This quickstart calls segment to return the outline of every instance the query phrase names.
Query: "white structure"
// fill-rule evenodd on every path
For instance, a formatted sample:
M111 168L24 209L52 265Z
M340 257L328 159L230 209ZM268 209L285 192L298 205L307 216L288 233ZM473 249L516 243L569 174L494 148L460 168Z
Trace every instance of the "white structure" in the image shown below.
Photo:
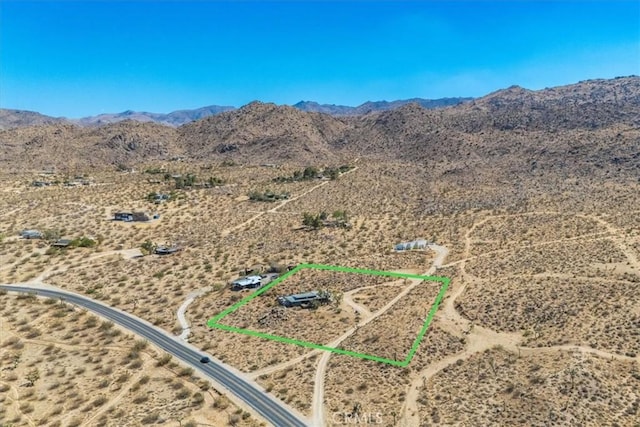
M41 232L37 230L22 230L20 234L23 239L41 239L44 237L42 232Z
M416 249L425 249L428 244L427 240L421 239L420 239L408 242L404 242L396 244L394 248L397 251L402 251Z
M231 285L231 289L236 291L241 290L258 288L262 285L261 280L261 276L249 276L233 281Z

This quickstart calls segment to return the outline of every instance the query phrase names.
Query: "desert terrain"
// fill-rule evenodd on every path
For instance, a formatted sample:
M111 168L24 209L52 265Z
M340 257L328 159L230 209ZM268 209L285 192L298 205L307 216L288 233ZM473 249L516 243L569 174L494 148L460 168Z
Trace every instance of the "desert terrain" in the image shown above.
M103 321L85 310L77 309L67 303L51 299L44 300L29 296L14 296L3 293L1 311L2 358L0 362L0 387L2 391L2 425L51 426L79 426L102 425L106 426L166 424L187 426L228 424L250 426L259 424L249 414L234 406L226 397L215 392L206 381L199 378L188 368L183 368L168 355L150 348L144 340L139 340L110 322Z
M311 426L341 426L357 421L386 426L475 425L533 425L638 426L640 393L640 168L639 77L628 77L535 92L513 87L458 106L430 111L414 105L360 117L334 117L266 104L254 104L173 129L154 124L122 122L89 129L53 124L0 131L3 188L0 193L0 284L45 284L80 294L140 317L230 366L303 415ZM2 294L2 423L10 425L138 425L163 422L167 425L256 425L264 421L230 401L175 360L163 363L163 352L117 326L63 302ZM301 262L444 277L451 280L422 340L406 365L400 366L209 327L206 322L254 291L231 291L229 284L239 277L271 271L281 274ZM405 360L434 302L441 284L427 281L304 269L228 315L220 323L396 360ZM330 290L335 300L315 308L281 307L275 297L312 290ZM144 211L151 219L144 222L112 221L114 212ZM394 245L417 239L428 240L427 248L398 252ZM152 254L153 245L177 245L181 250L169 255ZM21 239L18 234L27 228L46 232L45 239ZM50 244L61 238L77 241L70 247L56 248ZM255 200L255 194L287 195L276 200ZM327 218L313 226L304 220L315 215ZM342 172L330 178L321 172L343 167ZM169 200L154 203L155 193L169 194ZM331 222L345 211L348 225ZM40 377L27 387L28 377L36 368ZM92 148L100 147L90 164L86 157ZM88 183L69 186L78 176Z

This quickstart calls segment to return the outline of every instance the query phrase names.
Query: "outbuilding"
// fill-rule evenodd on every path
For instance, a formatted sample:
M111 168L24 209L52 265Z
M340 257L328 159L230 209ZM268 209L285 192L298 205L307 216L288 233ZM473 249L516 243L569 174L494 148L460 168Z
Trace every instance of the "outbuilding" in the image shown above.
M278 297L277 300L280 304L286 307L307 307L311 306L315 302L320 303L324 303L330 301L330 297L328 293L324 292L314 291L310 291L304 293Z
M232 290L237 291L248 289L253 289L258 288L262 286L262 280L261 276L246 276L246 277L238 279L232 282L231 287Z
M114 215L114 220L119 221L131 222L136 221L149 221L149 217L145 213L141 212L116 212Z
M23 239L41 239L44 237L43 233L38 230L22 230L20 234Z

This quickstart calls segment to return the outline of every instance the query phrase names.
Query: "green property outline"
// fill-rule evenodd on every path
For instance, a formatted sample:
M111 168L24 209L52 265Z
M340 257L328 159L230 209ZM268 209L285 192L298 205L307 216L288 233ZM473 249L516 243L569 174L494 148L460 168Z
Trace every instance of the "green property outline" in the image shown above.
M396 366L405 367L411 362L448 288L450 281L448 277L418 275L405 273L400 273L317 264L300 264L294 268L231 306L207 321L209 327L267 339L280 342L347 355L363 359L371 360ZM428 314L422 327L412 345L407 356L404 360L395 360L318 344L265 333L247 329L239 328L219 323L221 319L245 305L255 298L301 270L310 268L314 269L353 273L405 278L441 282L442 285Z

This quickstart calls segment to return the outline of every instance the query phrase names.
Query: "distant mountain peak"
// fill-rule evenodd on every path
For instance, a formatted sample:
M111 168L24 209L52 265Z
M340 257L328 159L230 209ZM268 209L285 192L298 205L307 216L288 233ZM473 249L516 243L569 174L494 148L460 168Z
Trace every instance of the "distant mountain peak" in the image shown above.
M640 80L636 75L617 77L613 79L593 79L581 81L575 84L536 90L530 90L518 85L512 85L479 98L446 98L432 99L414 98L391 101L384 100L376 101L367 101L357 106L351 106L335 104L323 104L310 100L302 100L290 106L255 100L240 108L229 106L212 105L195 109L176 110L168 114L129 110L120 113L102 114L74 120L47 116L32 111L5 109L0 109L0 130L36 125L42 125L56 123L71 123L76 125L94 127L122 121L127 119L139 122L152 122L173 127L178 127L188 123L229 111L239 110L263 114L273 111L286 112L291 115L293 110L305 112L321 113L333 116L360 116L394 110L410 104L417 104L423 109L453 107L472 101L472 107L483 109L507 108L518 104L521 109L532 105L537 109L541 108L541 103L562 100L573 105L605 101L616 102L627 97L629 93L636 93Z
M302 100L292 106L295 108L303 109L305 107L315 106L319 106L321 105L317 102L313 101L306 101Z
M274 103L270 102L265 102L257 100L254 100L240 108L244 110L262 108L267 107L272 108L278 106Z
M473 98L446 98L434 99L413 98L404 100L388 101L384 100L378 101L367 101L356 107L342 105L328 104L321 104L311 101L300 101L292 107L308 112L318 112L338 116L355 116L396 109L410 103L415 103L426 109L441 108L457 105L471 100Z
M79 127L31 112L0 109L0 128L9 122L13 128L0 131L0 166L3 170L50 167L65 168L164 161L180 156L188 160L213 162L229 158L244 164L342 164L343 160L363 156L392 162L397 160L414 162L429 174L445 173L461 185L474 185L477 174L464 175L472 166L481 167L492 178L497 171L506 170L506 178L528 171L536 176L558 169L573 167L584 177L605 173L636 179L640 160L637 154L637 130L640 125L640 77L592 81L540 90L529 90L513 86L469 102L453 99L454 106L433 112L433 101L414 99L399 101L368 102L359 107L334 106L304 100L295 105L327 109L344 109L342 114L358 117L337 118L328 114L308 113L292 106L255 102L217 115L214 107L163 114L145 113L102 115L103 125ZM169 119L187 123L175 129L165 125ZM448 166L438 172L437 165L449 162ZM363 108L371 109L371 114L361 114ZM196 121L196 112L205 118ZM382 105L386 110L375 111Z

